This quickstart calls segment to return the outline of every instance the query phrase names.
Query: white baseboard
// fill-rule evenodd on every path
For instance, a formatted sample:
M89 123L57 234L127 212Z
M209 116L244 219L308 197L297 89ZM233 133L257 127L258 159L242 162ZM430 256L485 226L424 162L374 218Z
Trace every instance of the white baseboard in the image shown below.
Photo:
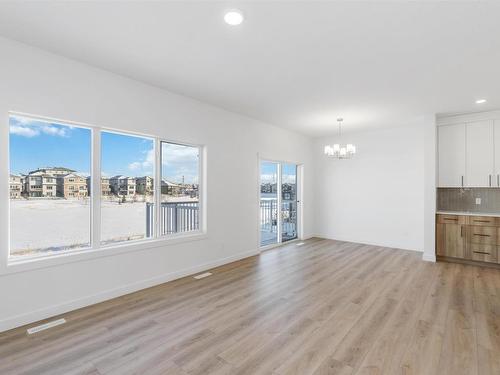
M380 243L365 241L361 241L354 239L345 238L339 237L332 237L332 236L317 234L319 235L312 236L314 237L332 240L347 242L357 243L367 245L397 249L412 251L423 252L423 251L418 249L410 248L404 246L400 246L396 244L388 244Z
M427 253L424 252L422 258L424 261L435 262L436 262L436 258L435 254L431 254Z
M187 268L179 271L169 273L116 288L108 290L92 295L65 302L61 304L41 309L24 314L11 317L0 321L0 332L6 331L15 328L72 311L77 309L95 304L164 283L190 275L252 256L257 255L261 252L257 249L241 253L214 261Z

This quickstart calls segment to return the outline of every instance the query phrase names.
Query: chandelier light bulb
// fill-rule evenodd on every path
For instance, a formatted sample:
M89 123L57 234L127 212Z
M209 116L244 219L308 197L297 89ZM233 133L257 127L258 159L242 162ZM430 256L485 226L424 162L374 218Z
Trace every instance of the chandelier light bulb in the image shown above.
M326 145L324 148L324 154L330 157L338 159L348 159L352 157L356 154L356 149L355 145L350 143L346 144L336 143L332 145ZM339 117L338 122L339 131L338 135L340 140L341 134L341 127L343 119Z

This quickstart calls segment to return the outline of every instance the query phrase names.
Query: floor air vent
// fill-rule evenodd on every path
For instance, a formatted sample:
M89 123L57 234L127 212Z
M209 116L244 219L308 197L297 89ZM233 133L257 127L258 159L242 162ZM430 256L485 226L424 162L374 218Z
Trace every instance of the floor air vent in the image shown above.
M201 279L212 275L212 273L208 272L207 272L194 276L195 279Z
M62 319L55 320L38 326L27 329L27 333L29 334L33 334L50 328L66 323L66 321L63 317Z

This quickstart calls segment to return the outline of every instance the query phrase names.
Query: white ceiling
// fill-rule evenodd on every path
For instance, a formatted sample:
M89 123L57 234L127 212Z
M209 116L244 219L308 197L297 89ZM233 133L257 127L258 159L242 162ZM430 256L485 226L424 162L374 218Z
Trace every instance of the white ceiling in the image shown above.
M335 118L344 116L346 131L396 125L422 114L477 111L500 107L500 3L480 2L317 2L254 1L250 2L47 2L0 2L0 35L29 44L280 126L314 136L336 133ZM246 18L242 25L233 28L223 22L223 11L235 7L243 10ZM477 98L487 98L489 102L480 106L474 103Z

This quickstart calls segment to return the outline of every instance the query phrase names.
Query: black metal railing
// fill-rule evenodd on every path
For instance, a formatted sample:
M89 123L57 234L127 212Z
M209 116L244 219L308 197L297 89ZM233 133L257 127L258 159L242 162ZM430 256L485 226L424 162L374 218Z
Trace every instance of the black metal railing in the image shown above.
M278 210L277 199L268 199L260 199L260 217L261 239L261 244L263 245L276 242ZM281 208L280 212L281 216L281 231L282 241L286 241L297 237L297 201L281 201Z
M260 199L260 221L261 231L276 233L277 231L277 199Z

